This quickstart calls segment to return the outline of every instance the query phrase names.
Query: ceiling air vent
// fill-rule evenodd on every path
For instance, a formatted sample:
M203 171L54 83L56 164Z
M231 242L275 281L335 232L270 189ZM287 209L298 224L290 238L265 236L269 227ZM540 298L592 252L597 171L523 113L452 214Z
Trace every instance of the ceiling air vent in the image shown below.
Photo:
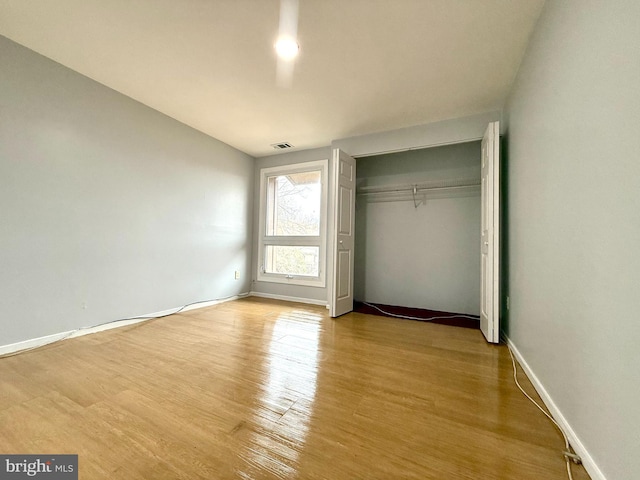
M294 146L290 144L285 142L281 142L279 143L271 144L272 147L277 150L284 149L292 148Z

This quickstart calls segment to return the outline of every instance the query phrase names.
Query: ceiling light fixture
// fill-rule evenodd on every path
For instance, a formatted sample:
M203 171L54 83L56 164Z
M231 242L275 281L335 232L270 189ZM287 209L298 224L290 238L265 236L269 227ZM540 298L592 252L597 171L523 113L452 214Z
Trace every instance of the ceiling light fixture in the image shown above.
M277 55L277 86L284 88L288 88L292 87L293 72L296 58L300 48L297 39L298 11L299 7L298 0L280 0L280 14L278 36L274 45Z
M278 56L281 59L287 61L293 60L297 55L299 51L299 46L295 39L288 35L281 35L277 40L274 46Z

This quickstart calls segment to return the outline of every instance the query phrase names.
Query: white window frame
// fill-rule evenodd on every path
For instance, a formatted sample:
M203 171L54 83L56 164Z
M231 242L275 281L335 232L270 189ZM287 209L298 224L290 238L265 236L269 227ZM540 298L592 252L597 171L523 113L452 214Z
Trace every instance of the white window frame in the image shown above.
M258 252L258 262L257 281L270 282L319 287L326 287L326 242L327 220L328 159L294 164L264 168L260 169L260 206ZM300 173L319 170L321 174L321 196L320 229L318 236L270 236L266 235L267 227L266 216L268 187L267 182L268 177ZM318 277L270 273L264 272L265 252L268 245L299 246L319 246Z

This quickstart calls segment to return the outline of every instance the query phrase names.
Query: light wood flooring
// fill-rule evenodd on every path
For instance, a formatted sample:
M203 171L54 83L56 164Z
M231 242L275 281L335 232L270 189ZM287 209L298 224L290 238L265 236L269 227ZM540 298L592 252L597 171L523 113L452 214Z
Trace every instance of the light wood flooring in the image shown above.
M79 453L80 479L417 479L478 479L561 480L567 478L562 452L564 444L556 429L514 386L508 348L487 344L477 330L352 313L332 320L323 307L249 298L65 341L16 356L0 359L0 453ZM575 480L589 479L582 467L573 467ZM522 386L534 391L522 372Z

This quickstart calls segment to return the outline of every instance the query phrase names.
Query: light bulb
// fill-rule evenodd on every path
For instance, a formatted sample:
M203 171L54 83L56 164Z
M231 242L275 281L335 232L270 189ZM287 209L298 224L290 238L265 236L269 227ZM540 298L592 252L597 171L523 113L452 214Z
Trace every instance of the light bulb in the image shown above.
M287 61L292 60L296 57L299 51L299 46L295 39L290 36L280 36L274 45L278 56L282 59Z

